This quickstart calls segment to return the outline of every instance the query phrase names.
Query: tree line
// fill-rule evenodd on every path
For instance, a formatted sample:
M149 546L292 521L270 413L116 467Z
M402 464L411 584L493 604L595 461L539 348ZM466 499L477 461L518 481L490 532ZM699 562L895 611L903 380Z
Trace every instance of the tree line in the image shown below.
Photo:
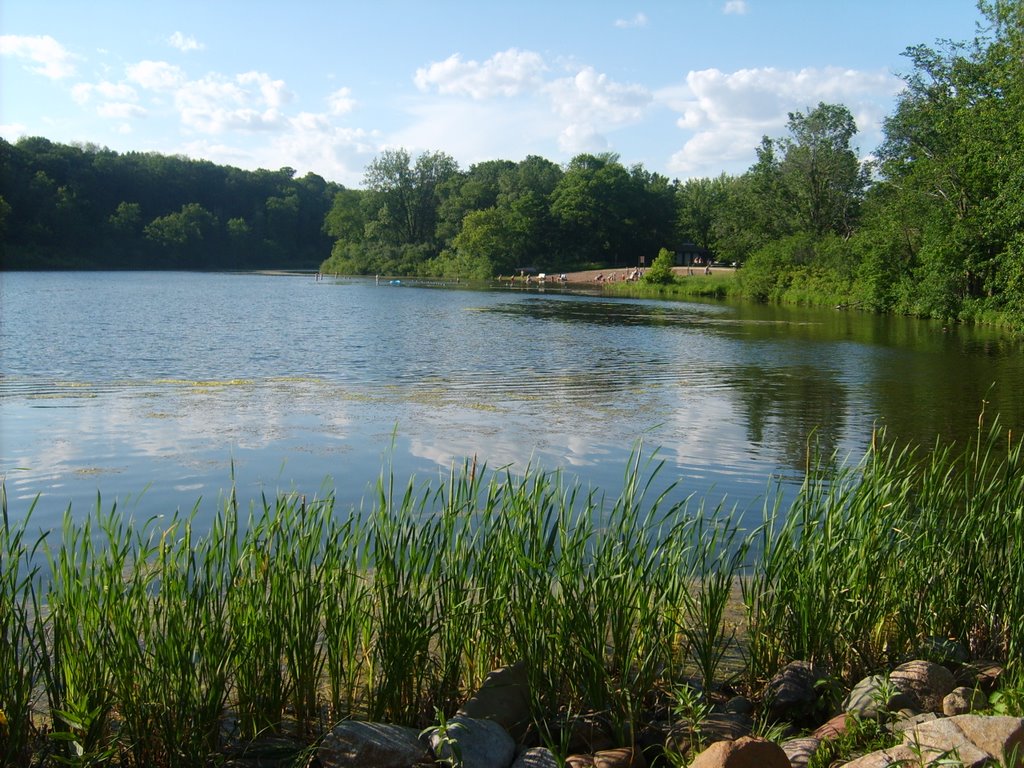
M332 244L323 229L324 219L341 187L311 173L297 179L293 169L247 171L183 157L137 152L121 154L93 145L62 145L34 136L12 144L0 139L0 228L3 268L212 269L317 268Z
M551 272L650 265L662 248L673 253L696 244L724 262L742 264L737 292L757 300L847 304L884 312L1019 324L1024 307L1024 3L982 0L979 5L985 25L971 42L909 47L906 53L912 66L894 111L884 122L884 142L867 158L852 144L858 128L847 106L825 103L790 113L785 136L763 138L746 173L680 181L621 163L617 154L580 154L563 166L537 156L481 162L464 170L445 152L384 151L367 166L361 189L348 189L311 174L296 180L292 170L246 172L182 158L56 145L39 138L0 145L0 220L7 266L62 266L79 261L92 266L203 267L308 266L339 274L422 275L485 279L526 269Z

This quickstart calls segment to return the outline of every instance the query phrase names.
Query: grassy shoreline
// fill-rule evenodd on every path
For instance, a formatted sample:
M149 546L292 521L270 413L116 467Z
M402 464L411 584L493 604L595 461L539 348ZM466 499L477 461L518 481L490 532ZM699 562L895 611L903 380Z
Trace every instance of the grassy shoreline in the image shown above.
M421 726L453 711L493 667L526 660L535 723L567 711L600 713L624 744L637 731L653 696L693 685L710 692L725 683L723 657L741 636L747 664L729 685L751 692L790 659L812 659L845 685L924 649L932 637L954 638L976 658L994 658L1006 664L1008 685L1023 688L1024 604L1024 454L1019 440L993 425L962 449L938 446L927 452L886 443L880 434L860 463L836 471L810 456L806 483L790 506L770 494L756 530L741 530L729 510L651 496L649 480L659 469L636 454L627 469L623 494L609 506L539 469L520 477L467 464L440 485L399 487L385 467L371 508L360 514L337 509L332 499L277 498L245 511L229 498L208 529L198 530L194 513L135 522L113 508L66 519L62 530L35 535L29 519L9 522L4 498L0 548L0 688L6 725L0 747L5 764L23 764L32 748L49 750L34 765L89 755L97 762L117 758L121 765L195 765L261 734L287 731L312 741L335 721L349 717ZM744 603L738 628L725 610L739 587ZM50 723L54 736L39 741L42 723Z

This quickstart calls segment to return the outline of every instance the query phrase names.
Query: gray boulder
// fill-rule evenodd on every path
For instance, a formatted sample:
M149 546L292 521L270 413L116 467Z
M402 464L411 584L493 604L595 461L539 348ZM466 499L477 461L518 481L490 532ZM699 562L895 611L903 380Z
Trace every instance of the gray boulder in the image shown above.
M417 730L397 725L351 721L346 721L339 724L324 737L316 754L324 768L353 768L372 765L378 768L407 768L415 763L430 759L430 753L425 743L421 741Z
M822 743L820 739L809 737L797 738L786 740L780 745L788 758L792 768L806 768L811 758L816 754Z
M458 753L463 768L505 768L511 764L515 755L515 742L505 729L493 720L479 719L457 715L447 721L444 728L433 728L428 733L429 743L436 757L442 760L451 760Z
M811 724L819 718L821 706L819 700L819 683L824 677L823 671L811 663L804 661L795 661L788 664L773 677L764 688L763 695L766 706L768 720L776 722L786 721L801 724Z
M494 670L488 673L478 691L463 704L456 714L471 718L493 720L501 725L515 738L522 738L531 720L526 663L520 662L513 665Z

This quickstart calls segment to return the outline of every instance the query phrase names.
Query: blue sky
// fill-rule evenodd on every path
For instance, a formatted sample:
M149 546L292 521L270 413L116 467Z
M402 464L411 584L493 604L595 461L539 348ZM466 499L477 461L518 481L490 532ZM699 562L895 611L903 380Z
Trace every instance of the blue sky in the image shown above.
M249 169L290 167L354 187L360 186L366 165L384 149L403 147L414 153L439 150L452 155L463 168L490 159L520 160L533 153L562 164L581 152L616 152L623 162L679 179L742 172L752 164L761 135L784 136L788 112L808 110L821 101L847 104L862 131L856 141L863 157L877 148L882 118L890 113L910 62L901 54L911 44L973 39L980 18L973 0L668 0L625 2L569 0L463 1L197 0L4 0L0 8L0 134L10 142L29 134L64 143L94 143L116 150L180 154Z

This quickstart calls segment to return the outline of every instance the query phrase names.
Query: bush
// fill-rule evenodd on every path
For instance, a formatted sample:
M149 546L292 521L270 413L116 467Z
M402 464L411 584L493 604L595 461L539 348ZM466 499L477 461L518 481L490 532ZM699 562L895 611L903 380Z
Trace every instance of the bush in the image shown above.
M664 248L662 248L651 266L644 275L643 280L647 283L652 284L667 285L675 283L676 279L673 269L675 257L674 253Z

